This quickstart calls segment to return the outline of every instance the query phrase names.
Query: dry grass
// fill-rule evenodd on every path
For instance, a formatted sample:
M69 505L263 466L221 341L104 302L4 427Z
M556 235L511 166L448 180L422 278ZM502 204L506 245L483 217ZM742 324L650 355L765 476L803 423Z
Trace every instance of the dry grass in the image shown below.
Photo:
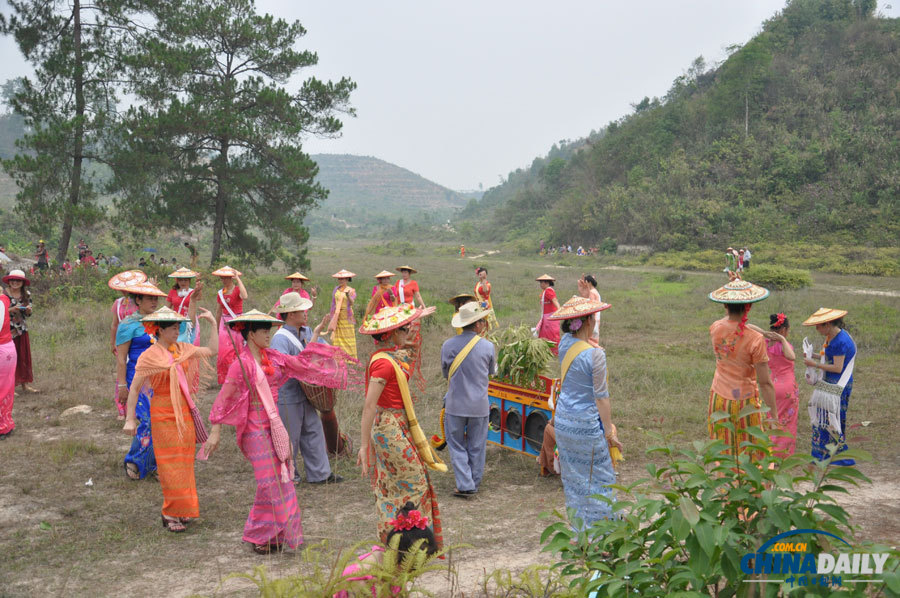
M17 397L14 413L18 429L0 448L0 595L186 595L196 592L242 595L250 591L244 582L232 581L219 588L221 576L264 562L275 572L294 571L300 562L297 554L258 558L239 542L254 490L253 470L240 453L229 429L218 454L196 468L202 518L184 535L164 533L159 522L161 494L156 481L129 482L122 473L122 459L130 440L121 434L112 403L114 362L107 348L109 307L89 300L43 309L39 308L31 324L37 387L44 393ZM447 297L473 289L475 265L488 266L501 323L537 322L539 287L532 279L545 271L555 275L561 300L571 294L583 270L599 274L601 296L614 306L602 316L601 337L609 356L614 417L628 452L622 478L626 483L641 476L648 440L644 430L681 434L685 441L706 435L706 399L714 367L706 327L723 312L704 296L722 281L721 275L697 273L671 275L663 270L598 269L598 262L585 258L574 267L499 254L474 260L453 258L451 248L424 249L416 256L386 256L333 243L314 248L312 277L328 296L332 272L344 267L360 274L352 285L367 298L376 272L408 261L417 267L425 301L439 305L439 312L424 325L427 392L416 408L428 434L434 431L444 389L439 377L438 347L451 332ZM853 429L850 443L873 452L877 461L863 468L878 479L892 479L897 473L896 415L892 399L900 394L900 298L849 295L833 287L892 288L889 279L819 276L811 289L777 294L753 310L751 321L764 325L770 312L785 311L796 324L822 304L849 308L851 331L861 350L849 416L851 426L869 420L869 427ZM433 475L440 499L447 543L473 545L455 556L464 572L463 589L471 596L483 570L501 566L516 568L550 559L539 553L540 513L565 505L558 479L540 479L535 460L491 446L484 485L478 497L468 502L452 499L453 475ZM348 480L340 485L297 487L307 542L328 539L336 548L374 537L375 519L372 493L350 459L333 464ZM899 541L897 502L860 516L866 539ZM246 306L267 310L284 287L278 275L247 276L252 294ZM343 428L358 442L362 392L343 393L338 409ZM60 418L62 410L81 403L93 407L92 413ZM808 418L801 414L799 448L806 451L809 441ZM360 358L365 360L372 348L369 340L359 336ZM798 347L805 331L796 325L792 340ZM208 410L214 395L209 391L201 398L202 408ZM328 304L320 300L312 316L321 318ZM435 580L439 592L449 586ZM469 256L482 251L468 247Z

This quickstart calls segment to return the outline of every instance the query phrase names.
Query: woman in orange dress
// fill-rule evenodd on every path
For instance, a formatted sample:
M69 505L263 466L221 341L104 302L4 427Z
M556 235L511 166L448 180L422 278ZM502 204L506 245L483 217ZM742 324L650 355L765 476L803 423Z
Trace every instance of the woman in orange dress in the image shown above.
M493 310L494 308L491 294L492 290L491 283L487 280L488 270L484 267L477 267L476 272L478 279L474 290L476 296L481 303L483 308ZM493 311L487 318L488 325L487 330L495 329L499 328L499 323Z
M152 390L150 413L152 444L161 488L163 493L162 524L169 532L184 532L187 521L199 517L199 508L194 471L195 445L206 441L206 433L195 402L199 388L200 369L211 369L208 360L217 352L218 338L213 315L207 310L201 308L201 318L210 322L210 336L207 347L198 347L186 342L178 342L180 323L190 321L166 306L141 319L147 331L156 341L138 358L128 398L126 422L123 429L129 436L134 436L138 427L136 408L140 392L145 386Z

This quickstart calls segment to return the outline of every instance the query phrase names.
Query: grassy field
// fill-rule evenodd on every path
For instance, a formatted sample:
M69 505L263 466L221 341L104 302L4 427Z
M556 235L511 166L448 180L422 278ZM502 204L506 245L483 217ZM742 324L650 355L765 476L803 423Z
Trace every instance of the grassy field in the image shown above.
M252 470L237 448L230 428L217 455L196 467L202 518L183 535L167 534L158 522L162 496L154 479L130 483L121 471L128 444L112 404L114 365L108 346L110 306L89 298L42 308L40 296L31 325L38 395L19 395L14 408L18 431L0 447L0 596L57 595L252 595L248 582L221 578L263 563L274 573L295 572L301 561L297 554L256 557L239 541L255 488ZM721 273L678 272L659 268L607 268L594 258L571 259L560 265L549 259L513 257L498 253L471 259L458 259L455 247L436 247L396 256L380 246L313 245L310 275L328 296L332 273L343 267L359 274L352 285L367 298L376 272L408 262L416 267L426 303L438 305L438 312L422 326L425 339L424 372L429 388L416 409L428 435L435 430L443 391L438 362L440 343L451 334L449 296L473 290L475 265L488 266L500 323L534 325L538 317L539 287L532 279L545 272L555 275L561 301L576 291L575 281L584 271L596 274L601 294L613 307L602 315L601 340L608 354L614 420L627 451L620 477L625 484L642 476L649 431L672 434L679 443L705 436L708 389L715 366L706 328L724 312L705 295L724 282ZM900 303L898 279L815 274L812 288L774 294L751 311L751 322L766 326L769 312L784 311L794 324L791 340L798 349L804 334L816 335L798 324L821 305L849 309L847 323L860 351L848 420L850 445L871 451L875 461L860 466L876 483L853 493L844 502L853 514L862 539L900 543L897 423L892 399L900 394ZM565 506L559 479L540 479L535 460L490 446L485 480L479 495L469 502L452 499L453 476L434 474L448 545L470 544L454 553L464 595L474 596L485 571L551 562L551 556L539 553L540 513ZM348 479L339 485L297 487L307 543L327 540L336 549L375 538L374 497L351 459L342 459L333 468ZM243 267L251 296L244 306L267 310L284 287L280 275L249 272ZM337 410L344 429L358 442L362 392L344 392ZM809 450L808 416L801 408L799 450ZM90 405L91 413L60 417L63 410L78 405ZM429 583L439 595L448 595L450 585L438 577ZM361 360L371 352L370 340L358 336ZM201 397L201 411L207 412L215 393L213 388ZM311 317L321 318L329 304L320 299ZM801 407L808 401L809 389L801 383ZM471 257L491 248L466 248ZM212 308L213 292L202 302Z

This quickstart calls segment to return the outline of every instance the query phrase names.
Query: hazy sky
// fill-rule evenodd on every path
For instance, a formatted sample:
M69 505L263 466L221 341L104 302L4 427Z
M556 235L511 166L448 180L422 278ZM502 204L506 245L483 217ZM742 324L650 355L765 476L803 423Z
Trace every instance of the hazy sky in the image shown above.
M359 84L351 99L358 117L346 120L341 140L307 139L303 146L309 153L345 153L375 156L411 170L449 188L464 189L494 186L512 170L529 165L534 158L545 154L554 142L581 137L631 111L630 105L646 96L661 96L699 54L710 63L724 59L726 46L747 41L760 30L761 23L783 7L784 0L645 0L638 2L599 0L558 0L554 3L532 0L439 0L335 1L258 0L259 11L301 22L308 32L299 45L318 52L320 64L302 75L336 79L347 75ZM20 56L10 39L0 39L0 81L26 72ZM878 8L888 16L900 16L900 7L886 9L884 0Z

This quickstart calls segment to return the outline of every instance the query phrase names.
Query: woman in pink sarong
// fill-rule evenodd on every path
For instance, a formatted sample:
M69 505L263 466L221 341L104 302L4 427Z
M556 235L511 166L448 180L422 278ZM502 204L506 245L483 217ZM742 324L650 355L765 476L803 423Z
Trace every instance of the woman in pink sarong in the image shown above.
M542 314L536 328L538 338L543 338L553 343L551 350L555 356L558 352L557 346L560 339L560 325L559 321L551 320L547 318L560 308L554 288L555 278L545 274L535 279L539 282L542 289L541 304Z
M789 432L790 436L771 436L776 455L785 459L795 453L799 408L799 390L794 369L795 352L787 337L789 333L789 322L784 313L770 314L770 331L764 331L752 325L747 326L753 328L765 335L770 368L775 389L777 414L768 413L771 420L776 416L784 431Z
M201 460L213 453L219 444L222 423L235 426L238 445L245 456L253 465L257 486L255 499L244 528L243 540L250 543L257 554L264 554L287 547L293 549L302 544L301 516L291 475L293 468L289 436L279 416L276 403L278 390L290 377L313 385L344 389L351 383L362 384L362 374L351 365L357 361L338 348L319 343L310 343L299 355L291 356L268 349L271 328L284 322L255 310L251 311L228 322L228 326L242 335L246 343L230 366L223 386L214 403L210 416L212 430L202 450Z
M0 440L4 439L12 433L15 427L12 414L15 386L15 375L17 360L16 348L12 338L10 326L10 301L7 295L0 293L0 334Z

